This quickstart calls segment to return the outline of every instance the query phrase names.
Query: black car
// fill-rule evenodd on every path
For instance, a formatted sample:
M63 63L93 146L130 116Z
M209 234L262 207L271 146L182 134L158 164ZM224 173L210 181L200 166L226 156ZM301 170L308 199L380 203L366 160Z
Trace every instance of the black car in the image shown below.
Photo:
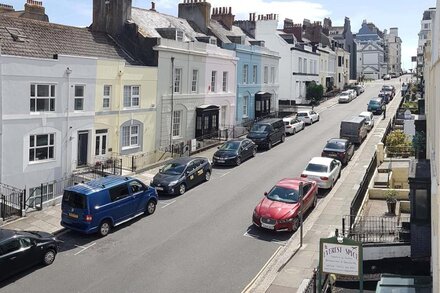
M386 91L381 91L378 95L379 98L382 98L385 104L388 104L392 98L391 93Z
M257 151L257 146L252 140L245 138L240 139L236 139L232 140L226 142L220 146L213 156L213 164L218 165L240 165L243 161L247 159L255 156Z
M48 265L52 264L58 251L58 242L54 235L45 232L29 231L19 231L4 229L0 229L0 280L3 280L19 272L27 269L38 264Z
M156 189L160 193L183 195L188 189L193 187L204 181L209 181L211 176L212 168L211 164L207 158L199 157L183 157L171 161L162 168L159 171L154 177L150 185Z
M279 118L269 118L260 121L254 124L250 130L249 135L248 133L247 138L252 140L256 144L260 147L270 150L274 144L279 142L282 143L285 141L285 125L283 120Z
M345 139L338 138L334 138L329 140L328 140L326 145L323 150L321 156L323 157L327 157L336 159L342 162L345 166L352 157L354 153L354 146L349 140Z

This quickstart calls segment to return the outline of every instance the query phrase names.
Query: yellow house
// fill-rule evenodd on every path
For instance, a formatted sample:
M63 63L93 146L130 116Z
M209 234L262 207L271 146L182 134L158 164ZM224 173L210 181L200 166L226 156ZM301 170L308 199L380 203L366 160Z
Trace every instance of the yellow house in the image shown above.
M97 65L96 97L95 106L96 111L94 140L92 141L94 161L102 161L112 156L130 155L130 154L151 152L155 149L156 115L157 73L157 67L129 65L123 60L99 59Z

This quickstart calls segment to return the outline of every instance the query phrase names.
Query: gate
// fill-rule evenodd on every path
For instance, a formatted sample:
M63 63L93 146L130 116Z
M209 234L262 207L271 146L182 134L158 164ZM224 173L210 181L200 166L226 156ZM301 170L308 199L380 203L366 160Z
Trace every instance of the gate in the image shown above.
M12 219L16 217L22 217L23 213L24 201L26 195L26 191L4 184L0 184L0 217L4 221Z

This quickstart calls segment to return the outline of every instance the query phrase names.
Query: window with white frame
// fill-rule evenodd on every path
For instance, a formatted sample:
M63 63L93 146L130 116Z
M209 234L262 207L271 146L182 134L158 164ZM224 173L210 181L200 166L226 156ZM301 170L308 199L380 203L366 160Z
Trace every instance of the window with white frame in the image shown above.
M243 67L243 71L242 75L243 73L242 79L243 77L242 82L243 84L247 84L248 82L248 72L249 68L248 64L244 64Z
M264 66L264 84L267 84L268 82L268 73L269 75L268 70L268 66Z
M212 71L211 80L211 92L216 92L216 79L217 71Z
M275 74L275 67L271 67L271 73L270 77L271 76L270 80L272 84L275 84L276 77Z
M258 69L257 65L253 65L253 75L252 80L253 84L257 84L257 81Z
M180 137L181 135L181 129L182 111L180 110L178 111L174 111L173 116L173 137Z
M227 106L223 105L221 107L221 126L224 127L226 126L226 118Z
M307 59L304 58L303 61L303 67L304 73L307 73Z
M52 134L40 134L30 135L29 140L29 160L30 162L54 159L55 138L55 134L51 133Z
M104 85L103 92L103 109L109 109L110 107L111 89L111 85Z
M175 68L174 73L174 93L181 93L182 73L182 68Z
M313 74L314 73L313 70L313 60L310 60L309 63L310 73Z
M199 71L197 69L193 69L192 74L191 90L193 93L197 92L198 84L198 73Z
M51 112L55 111L55 85L45 84L30 84L30 112L40 112L51 111Z
M298 72L301 73L302 73L303 70L302 67L303 64L302 59L300 56L298 59Z
M134 107L139 107L140 95L140 86L124 86L124 91L123 106L127 108Z
M249 96L244 96L243 99L243 116L246 116L247 118L248 114L248 110Z
M46 202L50 200L54 199L54 184L44 184L44 185L32 188L29 189L29 206L33 207L34 205L39 204L40 204L40 197L42 200L42 202Z
M228 72L223 72L222 90L224 92L228 92Z
M126 148L137 147L139 146L139 125L132 125L128 126L123 126L122 129L122 148Z
M180 42L183 42L183 31L181 30L176 30L176 40Z
M85 86L83 85L75 85L74 88L74 110L76 111L80 111L84 110L84 104Z

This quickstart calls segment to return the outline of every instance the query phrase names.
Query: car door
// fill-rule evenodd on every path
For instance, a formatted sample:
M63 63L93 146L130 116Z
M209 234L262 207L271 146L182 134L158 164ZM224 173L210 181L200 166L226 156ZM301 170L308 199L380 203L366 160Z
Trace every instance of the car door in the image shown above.
M196 168L195 160L189 162L186 169L185 174L188 188L195 186L198 182L199 178L196 171L197 171Z
M311 192L311 184L309 183L305 183L303 186L303 205L304 203L303 211L306 211L310 206L313 199L313 196Z
M129 188L127 183L123 183L113 187L108 190L110 197L111 202L108 216L111 216L116 224L125 220L133 216L135 211L134 208L134 201L132 196L130 196Z
M331 163L330 168L331 177L333 180L333 182L336 182L338 177L340 168L339 169L340 164L337 160L333 160Z
M43 246L37 246L36 240L32 239L29 237L22 237L18 240L20 240L20 247L21 245L19 257L17 257L21 263L22 263L24 268L27 268L37 264L41 262L43 255Z
M130 195L132 198L132 207L135 215L141 212L144 212L146 204L147 198L145 194L147 187L143 185L140 181L136 180L133 180L128 183Z
M352 158L352 157L354 154L354 146L349 140L347 143L347 148L346 146L347 152L346 152L347 154L347 161Z
M0 279L8 277L20 271L22 266L22 264L18 262L21 246L19 239L14 238L8 240L4 242L0 245L0 254L1 252L0 261Z
M250 157L251 150L249 149L249 145L248 141L245 140L241 142L240 146L240 150L241 154L240 155L242 159L242 160L246 159Z
M318 120L318 115L315 111L311 111L312 120L315 122Z

